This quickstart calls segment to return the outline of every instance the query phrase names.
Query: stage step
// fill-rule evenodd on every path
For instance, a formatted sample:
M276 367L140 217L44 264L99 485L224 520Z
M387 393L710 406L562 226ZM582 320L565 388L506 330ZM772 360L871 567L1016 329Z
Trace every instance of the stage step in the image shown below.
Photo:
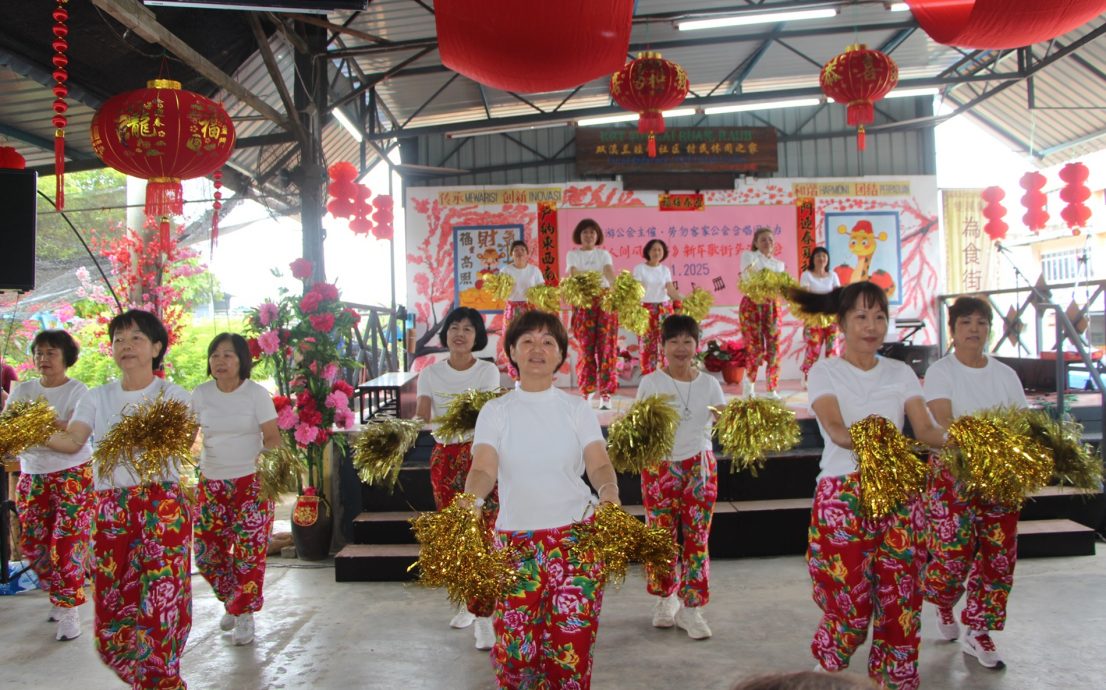
M369 544L348 544L335 557L335 582L406 581L415 579L415 572L407 569L418 559L419 549L418 544L393 544L389 545Z
M1086 556L1095 554L1096 532L1090 527L1065 519L1053 519L1049 520L1023 520L1018 522L1018 539L1017 546L1019 558L1070 556Z

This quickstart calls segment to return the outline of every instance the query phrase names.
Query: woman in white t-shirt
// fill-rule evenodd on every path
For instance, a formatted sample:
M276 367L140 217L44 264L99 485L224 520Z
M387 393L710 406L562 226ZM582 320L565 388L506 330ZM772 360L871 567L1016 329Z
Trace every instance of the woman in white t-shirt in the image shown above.
M754 394L757 375L761 362L764 361L769 395L777 396L779 373L779 312L777 300L773 298L761 303L755 302L743 294L739 308L741 331L746 350L746 377L743 382L743 393L748 396ZM761 227L754 232L751 250L742 252L740 259L740 271L742 276L748 271L769 270L779 272L787 271L784 262L772 256L775 245L772 228Z
M827 248L819 246L813 249L808 261L807 269L800 276L800 287L812 293L826 294L841 286L837 274L829 269L830 258ZM833 356L837 327L835 323L830 323L823 326L806 324L803 331L805 344L804 360L800 368L805 381L810 369L822 353L823 349L826 357Z
M900 429L908 417L915 437L933 448L945 444L944 431L934 423L927 408L916 376L905 363L876 356L888 327L887 295L876 284L864 281L822 295L794 289L791 297L810 313L836 314L845 341L841 358L822 359L811 368L808 383L810 408L817 418L824 445L809 533L808 565L814 587L814 599L824 613L810 648L823 670L842 671L866 637L869 624L873 625L873 640L867 673L883 687L916 690L919 681L917 668L921 599L920 577L924 553L916 544L924 529L924 514L920 500L905 501L884 517L867 518L858 513L862 487L848 427L870 415L882 415Z
M529 288L544 285L544 278L538 267L529 263L530 252L527 243L521 240L515 240L510 247L511 262L501 270L514 278L514 286L503 313L503 332L515 316L532 308L527 299L526 293ZM508 360L508 373L512 379L518 380L518 372ZM503 338L499 338L500 348L503 349Z
M970 495L951 475L947 468L934 461L926 497L929 560L924 577L925 598L937 606L938 632L946 640L955 640L961 633L952 610L967 588L967 603L960 616L970 632L960 640L963 651L976 657L983 666L994 668L1003 664L989 632L1004 629L1007 599L1012 587L1016 558L1017 526L1021 511L991 504ZM947 429L954 418L999 406L1027 407L1023 386L1013 369L985 354L993 317L989 303L978 298L960 297L949 307L948 324L954 351L931 365L926 372L924 391L927 403L938 424Z
M617 480L596 415L586 401L553 387L553 374L566 359L568 335L556 315L534 310L513 321L506 332L507 351L521 373L518 388L486 404L479 414L473 444L473 462L464 489L479 505L498 482L500 502L496 531L500 545L517 550L520 582L516 590L495 604L495 650L491 656L499 687L589 688L593 650L605 579L596 558L576 558L571 550L573 524L591 518L597 501L620 503ZM585 471L592 486L598 487L598 500L581 478Z
M195 531L196 566L210 584L217 598L225 606L220 626L223 631L233 631L232 639L235 645L251 644L254 636L253 614L261 610L267 552L273 524L273 502L261 498L257 462L262 450L276 448L282 444L274 403L269 392L250 378L252 360L247 342L239 334L221 333L209 343L207 372L214 379L203 383L193 391L192 402L203 436L203 454L200 461L199 508Z
M73 639L81 633L78 607L86 601L84 585L88 558L90 533L94 504L93 477L90 447L86 441L73 453L55 451L46 446L35 446L20 454L21 474L17 488L17 507L21 527L20 546L23 555L39 578L39 587L48 592L52 608L49 619L58 622L55 638L60 641ZM55 410L60 427L64 428L71 419L78 403L88 390L82 382L68 378L67 371L79 358L79 346L70 334L61 330L43 330L35 336L31 348L35 366L42 377L16 384L8 403L32 402L42 397Z
M642 254L646 261L635 266L633 270L633 277L641 283L645 289L643 304L650 314L648 330L640 339L640 357L642 374L646 375L664 365L663 345L661 335L661 324L667 316L673 313L672 301L682 299L675 287L670 269L662 263L668 256L667 244L661 239L651 239L644 246Z
M618 316L601 308L601 298L596 298L590 307L574 308L571 320L573 334L579 349L576 366L577 386L584 397L588 398L598 390L600 397L600 409L611 409L611 397L617 389L618 330ZM614 284L613 259L608 251L596 248L603 243L603 233L597 222L591 219L582 219L573 230L573 242L580 248L570 250L566 257L566 268L569 275L586 272L600 273L602 287L607 288Z
M725 405L724 395L717 379L699 371L694 364L700 336L699 326L689 315L672 315L661 326L667 366L641 378L637 395L639 400L651 395L666 395L681 416L671 455L656 468L641 473L642 494L647 524L666 528L681 547L669 574L661 577L646 566L647 592L661 598L654 605L653 626L665 628L676 625L685 630L693 640L711 637L711 630L702 616L702 609L709 601L709 562L708 541L717 491L717 465L712 450L712 425L715 415L711 408Z
M448 437L439 431L439 425L433 421L445 413L453 397L468 390L494 390L500 386L500 372L494 364L476 358L473 353L484 349L488 341L485 324L479 312L469 307L458 307L448 314L442 324L439 336L441 345L447 348L450 356L423 369L419 374L417 382L416 416L428 423L435 441L430 460L430 479L436 508L440 510L450 505L457 494L463 491L472 460L472 432L458 437ZM451 627L464 628L475 623L474 631L476 648L484 650L490 649L494 640L489 611L472 611L462 605L451 621ZM497 504L494 493L485 508L489 523L494 521Z

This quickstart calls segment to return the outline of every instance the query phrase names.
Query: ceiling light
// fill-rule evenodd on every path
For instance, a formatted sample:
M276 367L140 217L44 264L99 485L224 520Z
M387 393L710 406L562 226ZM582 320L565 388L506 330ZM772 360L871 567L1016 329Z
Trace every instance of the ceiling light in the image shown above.
M343 126L353 139L360 143L363 141L363 135L361 131L359 131L340 108L334 108L331 112L337 121Z
M884 96L884 98L898 98L907 97L930 96L936 96L940 90L936 87L923 87L921 88L916 88L894 89Z
M589 118L582 118L575 123L579 126L588 126L626 122L636 121L640 116L636 113L628 113L614 115ZM664 118L669 118L693 115L697 112L695 108L690 107L661 112Z
M445 134L446 138L458 138L516 132L544 129L564 126L570 123L566 120L558 120L558 121L534 123L530 124L502 125L495 125L450 131Z
M803 98L745 103L730 105L716 106L704 108L703 113L707 115L775 109L811 106L822 104L821 98L812 97L810 98Z
M892 12L902 12L910 10L909 5L905 2L893 2L895 3L890 3L887 9Z
M676 28L682 31L707 29L804 20L831 18L837 16L839 10L835 8L816 9L772 12L748 13L708 19L677 21Z

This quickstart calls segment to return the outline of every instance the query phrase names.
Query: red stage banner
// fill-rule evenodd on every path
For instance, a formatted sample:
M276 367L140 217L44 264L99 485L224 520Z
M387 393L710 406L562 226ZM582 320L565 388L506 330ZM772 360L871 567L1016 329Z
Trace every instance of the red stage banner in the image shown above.
M817 246L816 237L816 223L815 200L809 196L796 200L797 228L797 241L799 274L809 265L809 260L813 250Z
M556 285L559 281L558 258L559 254L557 238L558 222L557 205L552 202L538 202L538 228L537 233L538 255L538 264L547 284Z
M658 208L662 211L701 211L705 209L704 195L700 193L662 194L658 197Z

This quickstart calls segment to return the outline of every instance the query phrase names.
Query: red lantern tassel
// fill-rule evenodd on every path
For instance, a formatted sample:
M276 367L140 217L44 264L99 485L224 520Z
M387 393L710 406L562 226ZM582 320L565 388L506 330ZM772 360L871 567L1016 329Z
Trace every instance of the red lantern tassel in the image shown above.
M64 196L65 146L64 129L57 129L55 133L55 141L54 152L55 156L56 198L55 202L58 210L64 210L65 201Z
M150 219L159 218L164 216L183 215L183 191L180 178L152 178L147 182L145 212Z
M858 129L857 142L857 146L858 150L863 151L866 149L866 134L864 126L860 125Z
M159 223L160 252L167 255L170 241L170 220L168 216L161 216Z
M648 141L647 148L649 158L656 158L656 144L655 135L651 132L648 137Z
M222 181L222 175L221 171L217 171L213 174L214 188L215 190L213 195L214 199L213 206L212 222L211 241L211 251L213 252L214 248L217 243L219 226L219 216L222 205L221 201L222 195L221 191Z

